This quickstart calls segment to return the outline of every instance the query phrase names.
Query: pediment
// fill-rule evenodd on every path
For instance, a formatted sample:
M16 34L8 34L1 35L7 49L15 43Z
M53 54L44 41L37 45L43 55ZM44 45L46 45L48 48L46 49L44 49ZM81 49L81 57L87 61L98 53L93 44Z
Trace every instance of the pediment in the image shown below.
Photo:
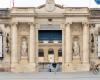
M58 4L52 5L56 8L52 11L50 11L46 10L46 4L42 4L44 5L41 5L36 8L36 12L39 13L63 13L64 11L64 7L61 5Z
M61 9L65 8L62 6L64 5L55 4L55 7L57 7ZM46 4L42 4L44 5L41 5L37 7L38 9L45 8Z

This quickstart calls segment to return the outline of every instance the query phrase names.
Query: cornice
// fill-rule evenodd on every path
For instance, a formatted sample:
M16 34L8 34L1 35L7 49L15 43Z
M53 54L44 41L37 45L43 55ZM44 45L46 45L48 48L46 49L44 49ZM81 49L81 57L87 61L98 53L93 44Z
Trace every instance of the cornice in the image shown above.
M36 15L32 13L19 13L21 14L17 13L11 13L10 16L23 17L32 17Z
M63 19L64 15L63 13L38 13L34 16L37 17L59 17L57 18L62 17Z
M65 16L89 16L91 14L87 13L64 13Z

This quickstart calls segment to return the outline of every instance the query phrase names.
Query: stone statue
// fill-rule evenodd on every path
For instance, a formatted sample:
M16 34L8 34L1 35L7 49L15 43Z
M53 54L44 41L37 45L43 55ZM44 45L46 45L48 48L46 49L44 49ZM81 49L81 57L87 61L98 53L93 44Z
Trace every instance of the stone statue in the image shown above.
M75 40L73 44L73 55L75 56L79 56L80 50L79 44L77 40Z
M22 38L21 51L21 56L25 56L23 57L27 56L28 52L28 48L27 39L26 38Z
M48 4L55 3L54 0L47 0L46 3Z
M45 7L48 12L51 12L55 10L55 1L53 0L47 0L46 3L46 7Z

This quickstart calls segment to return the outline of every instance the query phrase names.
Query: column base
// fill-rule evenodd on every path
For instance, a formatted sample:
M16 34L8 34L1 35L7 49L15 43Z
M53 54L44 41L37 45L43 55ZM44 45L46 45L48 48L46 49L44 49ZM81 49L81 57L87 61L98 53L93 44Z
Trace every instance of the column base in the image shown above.
M89 71L90 70L90 66L89 63L76 63L78 64L71 62L73 63L64 63L62 66L62 72L76 72L85 71Z
M62 72L71 72L72 63L65 63L63 64L62 65Z
M36 67L36 63L30 63L29 66L30 72L36 72L38 67L37 65Z
M17 72L17 65L19 64L15 63L11 63L11 72Z
M83 72L84 71L89 71L90 69L90 64L88 62L84 62L82 65Z
M31 73L32 72L36 72L36 64L34 63L21 64L20 63L18 64L13 64L11 67L11 72L17 72L15 73L21 72L25 73L26 72Z

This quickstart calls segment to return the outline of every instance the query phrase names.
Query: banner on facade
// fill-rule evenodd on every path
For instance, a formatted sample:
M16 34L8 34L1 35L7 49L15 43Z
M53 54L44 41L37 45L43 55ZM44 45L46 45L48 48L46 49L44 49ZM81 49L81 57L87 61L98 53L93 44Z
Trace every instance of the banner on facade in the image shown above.
M60 27L60 25L52 24L53 25L43 24L41 26L40 24L40 29L38 30L61 30Z
M3 37L0 33L0 57L3 57Z
M100 57L100 36L98 36L98 57Z

